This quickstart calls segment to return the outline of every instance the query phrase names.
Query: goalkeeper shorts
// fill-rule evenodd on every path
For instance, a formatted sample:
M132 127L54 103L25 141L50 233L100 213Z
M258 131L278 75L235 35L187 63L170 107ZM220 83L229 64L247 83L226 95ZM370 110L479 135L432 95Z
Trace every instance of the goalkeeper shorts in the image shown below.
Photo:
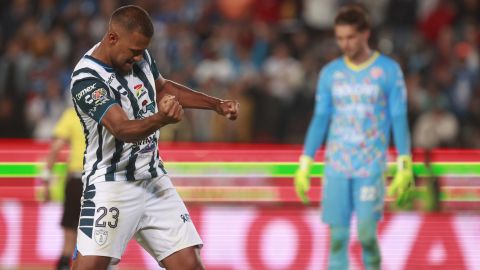
M342 226L349 226L354 211L358 220L380 220L383 214L385 189L383 174L372 177L364 178L356 177L350 178L338 173L326 173L323 183L322 204L322 220L329 225Z

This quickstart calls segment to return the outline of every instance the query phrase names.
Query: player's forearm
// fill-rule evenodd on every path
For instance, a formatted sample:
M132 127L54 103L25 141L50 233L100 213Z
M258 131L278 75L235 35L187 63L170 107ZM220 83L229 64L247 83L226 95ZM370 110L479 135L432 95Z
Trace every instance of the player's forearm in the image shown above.
M167 124L164 120L163 122L161 116L158 112L157 114L151 116L143 119L133 120L126 120L119 122L114 126L108 127L107 128L112 134L115 138L122 141L131 143L146 138L153 133L159 129Z
M411 151L410 150L410 135L407 117L405 113L404 115L400 115L392 117L393 136L395 145L398 153L400 155L410 155Z
M207 109L212 110L217 110L221 100L219 99L205 94L191 89L187 87L172 81L166 80L160 91L156 93L162 95L169 94L175 96L183 108Z

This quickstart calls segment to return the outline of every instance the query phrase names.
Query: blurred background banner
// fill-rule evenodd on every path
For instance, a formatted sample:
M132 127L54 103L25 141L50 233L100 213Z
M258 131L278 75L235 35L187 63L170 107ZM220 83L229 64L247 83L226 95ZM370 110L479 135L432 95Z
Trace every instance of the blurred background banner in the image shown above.
M204 143L166 143L160 145L160 150L166 169L183 199L188 202L245 203L299 203L292 186L292 178L298 166L297 160L302 150L300 145ZM417 181L417 198L426 199L433 195L438 196L444 210L480 210L480 150L442 150L429 151L418 150L413 152L414 170ZM36 193L36 188L39 184L43 161L50 143L23 139L11 140L0 140L0 199L6 200L10 198L31 201L41 200ZM318 204L321 199L321 183L320 179L323 175L323 151L319 151L312 172L314 178L311 196L314 203ZM54 166L55 180L51 187L59 193L53 199L59 201L63 199L62 194L63 182L66 172L65 162L60 162ZM394 152L392 150L389 154L391 160L388 164L387 185L397 166L393 161ZM68 147L61 151L60 161L67 157ZM419 200L418 205L413 205L418 209L425 209L424 200ZM438 190L432 190L432 180L438 186Z

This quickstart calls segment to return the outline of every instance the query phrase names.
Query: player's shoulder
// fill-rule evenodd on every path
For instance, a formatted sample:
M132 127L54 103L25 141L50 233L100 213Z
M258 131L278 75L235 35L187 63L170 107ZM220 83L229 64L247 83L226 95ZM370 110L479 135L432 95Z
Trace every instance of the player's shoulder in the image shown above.
M340 69L342 69L345 67L342 56L332 60L327 63L322 67L321 72L324 74L329 74Z
M323 69L326 70L330 70L334 69L343 68L344 66L344 62L343 57L339 57L330 61L325 65Z
M400 67L399 63L394 59L391 57L381 53L379 53L377 60L377 64L383 65L384 66L388 68L396 68Z
M106 81L110 77L111 77L114 72L113 68L109 66L97 59L92 56L93 50L99 45L97 44L87 51L78 62L75 67L72 73L72 83L78 80L82 80L87 77L94 77Z
M75 67L72 74L72 78L86 73L92 75L92 76L101 77L111 75L109 74L113 72L113 69L94 58L91 55L85 54L79 61Z

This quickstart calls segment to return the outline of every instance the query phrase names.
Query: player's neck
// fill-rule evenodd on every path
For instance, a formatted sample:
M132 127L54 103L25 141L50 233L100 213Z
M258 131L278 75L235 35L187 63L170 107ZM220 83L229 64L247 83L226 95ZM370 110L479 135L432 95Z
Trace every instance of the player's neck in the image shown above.
M109 66L112 66L110 61L105 52L105 50L103 42L101 42L97 48L95 48L91 55L94 58Z
M348 58L348 61L355 65L360 65L366 62L370 59L373 54L373 52L370 48L366 47L366 48L362 50L356 55L352 58Z

